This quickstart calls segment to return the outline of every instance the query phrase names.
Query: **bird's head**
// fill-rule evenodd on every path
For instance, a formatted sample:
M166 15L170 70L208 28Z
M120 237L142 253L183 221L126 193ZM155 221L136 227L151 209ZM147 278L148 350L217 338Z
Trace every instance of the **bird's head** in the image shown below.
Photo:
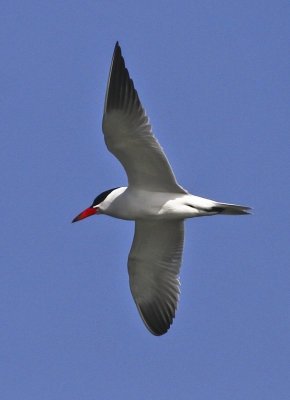
M93 202L92 205L79 214L78 216L73 219L72 223L73 223L88 217L92 215L99 214L100 212L99 208L101 204L102 204L109 194L117 188L114 188L103 192L96 197Z

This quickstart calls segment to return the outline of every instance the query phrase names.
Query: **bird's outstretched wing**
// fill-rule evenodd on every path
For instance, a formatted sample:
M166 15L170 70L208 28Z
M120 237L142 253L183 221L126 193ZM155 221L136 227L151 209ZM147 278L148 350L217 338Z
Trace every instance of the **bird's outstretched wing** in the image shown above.
M130 187L152 191L182 193L187 193L187 191L178 185L170 165L161 147L151 131L151 126L140 101L137 92L126 68L119 44L117 42L114 50L108 82L104 108L103 125L102 125L106 144L110 152L113 153L122 164L126 171Z
M129 274L130 288L138 310L144 323L151 333L158 336L166 333L172 323L180 294L178 274L181 266L184 238L184 222L179 220L169 221L147 221L139 220L135 222L135 234L128 260L128 270Z

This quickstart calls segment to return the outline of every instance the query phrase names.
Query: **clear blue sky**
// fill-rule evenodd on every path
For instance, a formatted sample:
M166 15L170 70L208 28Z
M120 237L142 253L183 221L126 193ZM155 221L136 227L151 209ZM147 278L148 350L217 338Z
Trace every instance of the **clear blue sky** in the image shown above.
M289 295L289 183L286 178L289 158L289 4L285 1L96 1L15 1L1 4L0 28L1 38L1 252L0 305L1 309L0 352L1 400L183 399L188 400L285 400L289 398ZM187 221L185 248L181 274L182 292L176 319L168 334L159 338L151 335L142 324L129 291L126 263L135 224L103 216L90 218L72 226L71 220L101 192L112 187L127 185L126 176L121 166L105 147L101 127L105 90L115 40L120 42L127 66L153 125L153 130L166 152L179 182L192 193L221 201L254 206L254 216L201 218Z

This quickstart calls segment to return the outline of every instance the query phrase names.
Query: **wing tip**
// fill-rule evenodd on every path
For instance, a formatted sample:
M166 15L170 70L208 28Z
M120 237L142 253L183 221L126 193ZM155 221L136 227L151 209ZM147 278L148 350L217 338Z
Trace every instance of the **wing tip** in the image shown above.
M111 109L115 108L116 106L120 107L119 102L122 100L121 95L121 91L122 81L125 81L129 79L129 74L125 66L125 62L121 52L121 48L118 41L116 41L112 58L108 80L107 84L105 100L104 109L104 114Z
M117 52L119 51L121 54L121 48L119 44L119 41L116 41L114 49L113 58L113 60L116 53Z
M149 321L149 318L146 318L142 309L141 305L136 303L137 308L140 316L144 324L145 325L149 332L155 336L161 336L168 332L172 324L175 317L175 314L176 308L170 318L169 321L165 321L158 318L158 326L153 326L157 324Z

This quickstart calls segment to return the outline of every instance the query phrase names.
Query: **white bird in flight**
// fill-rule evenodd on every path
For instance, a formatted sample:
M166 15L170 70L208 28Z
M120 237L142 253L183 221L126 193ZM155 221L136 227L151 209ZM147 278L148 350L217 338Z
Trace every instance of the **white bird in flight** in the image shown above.
M116 218L135 221L135 233L128 260L129 279L131 292L142 320L152 334L158 336L167 332L175 317L180 291L179 275L182 259L184 239L184 220L188 218L216 215L216 214L235 215L249 214L249 207L217 202L212 200L192 195L177 183L175 176L163 150L152 133L148 118L126 67L121 53L121 49L117 41L114 50L106 92L102 127L107 148L123 165L128 177L128 187L120 187L108 190L97 196L91 206L77 216L72 223L96 214L105 214Z

